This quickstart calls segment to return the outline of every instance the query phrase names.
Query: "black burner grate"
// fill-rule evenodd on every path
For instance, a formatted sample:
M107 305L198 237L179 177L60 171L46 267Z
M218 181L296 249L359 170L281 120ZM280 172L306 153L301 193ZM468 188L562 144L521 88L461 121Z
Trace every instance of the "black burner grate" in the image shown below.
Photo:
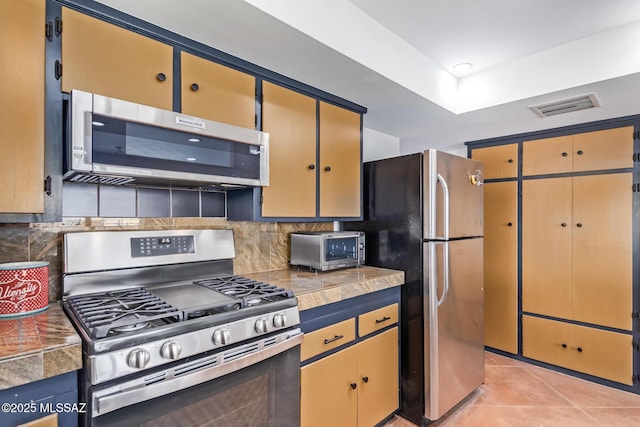
M136 288L123 290L81 295L70 297L67 301L69 306L92 336L96 338L102 338L112 333L124 332L144 328L146 324L163 319L167 324L182 319L182 313L166 302L142 288Z
M234 275L221 276L198 280L194 280L193 283L207 288L242 301L242 307L248 307L288 299L294 297L293 291L281 288L254 280Z

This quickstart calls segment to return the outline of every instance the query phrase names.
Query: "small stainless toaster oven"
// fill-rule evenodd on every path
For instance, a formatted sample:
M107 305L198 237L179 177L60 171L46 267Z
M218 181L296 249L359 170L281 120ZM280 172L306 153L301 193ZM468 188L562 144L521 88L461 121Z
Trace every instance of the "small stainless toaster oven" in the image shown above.
M365 237L364 232L354 231L334 231L330 232L296 232L291 234L291 265L307 267L321 271L325 271L362 265L365 261Z

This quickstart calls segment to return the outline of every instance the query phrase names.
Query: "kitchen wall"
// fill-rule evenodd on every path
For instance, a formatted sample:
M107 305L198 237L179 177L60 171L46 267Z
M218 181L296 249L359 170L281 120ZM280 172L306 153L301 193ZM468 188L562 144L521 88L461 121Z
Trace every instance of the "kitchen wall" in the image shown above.
M333 222L318 223L232 222L222 218L76 218L66 217L59 223L0 224L0 263L28 261L30 260L49 261L49 301L59 300L62 295L61 279L62 273L62 246L63 234L68 232L134 230L208 229L233 229L236 249L236 257L234 261L234 273L238 274L287 268L289 257L289 234L294 231L333 230Z

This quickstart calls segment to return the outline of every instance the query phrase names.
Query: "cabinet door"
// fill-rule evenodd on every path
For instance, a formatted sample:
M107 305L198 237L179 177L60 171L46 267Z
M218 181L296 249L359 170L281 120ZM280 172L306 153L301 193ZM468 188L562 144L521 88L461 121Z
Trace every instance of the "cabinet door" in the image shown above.
M633 126L617 128L578 134L574 135L573 140L573 171L579 171L600 170L622 168L629 168L633 167Z
M63 65L62 90L66 92L76 89L170 110L172 109L172 93L173 47L119 27L63 7L62 14L64 29L62 36L62 61Z
M485 325L485 345L515 354L518 350L517 331L518 324L517 247L517 181L487 183L484 187L484 303Z
M351 347L301 368L301 427L308 427L352 427L357 425L358 395L359 382L357 376L357 354L356 347Z
M0 52L0 69L2 76L0 83L0 126L2 133L0 140L0 186L2 193L0 200L0 213L42 213L44 209L44 146L45 40L44 36L45 4L44 0L27 0L23 1L0 1L0 38L2 45Z
M498 146L475 149L472 152L472 159L484 162L484 177L487 179L501 178L516 177L518 172L518 144L507 144Z
M531 179L523 181L522 222L522 307L523 311L570 319L572 315L571 285L572 281L572 178Z
M262 217L316 217L316 100L300 93L263 81L263 100L262 109L263 131L270 133L270 185L262 189Z
M572 150L573 139L572 135L527 141L523 142L523 175L536 175L571 172L572 168L573 148Z
M381 334L363 341L357 345L358 359L358 427L372 427L399 408L398 340L398 329L395 327Z
M320 102L319 120L320 120L319 138L320 212L320 217L359 217L361 213L361 115L327 103Z
M181 51L181 82L182 112L191 115L247 128L255 129L255 77L250 75Z
M573 315L572 319L627 330L632 329L632 193L632 173L622 173L620 174L592 175L573 178Z
M553 321L524 315L522 321L523 356L555 365L570 368L574 367L572 360L573 354L571 349L572 339L571 325L566 323Z
M633 352L632 337L629 335L576 325L572 325L572 342L570 348L573 355L573 365L572 369L592 375L608 379L631 386L633 373Z

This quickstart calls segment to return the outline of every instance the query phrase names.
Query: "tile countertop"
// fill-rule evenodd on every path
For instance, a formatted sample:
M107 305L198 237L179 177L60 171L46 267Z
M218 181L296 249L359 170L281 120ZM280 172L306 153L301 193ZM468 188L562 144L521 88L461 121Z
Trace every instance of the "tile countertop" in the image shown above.
M247 273L242 276L280 287L293 290L298 300L298 306L301 311L336 302L373 292L404 284L404 272L395 270L368 266L363 266L356 268L351 268L326 272L316 272L305 269L285 269L254 273Z
M81 339L64 313L59 302L52 302L47 310L40 313L18 317L0 319L0 390L17 386L77 370L82 367L82 352Z

